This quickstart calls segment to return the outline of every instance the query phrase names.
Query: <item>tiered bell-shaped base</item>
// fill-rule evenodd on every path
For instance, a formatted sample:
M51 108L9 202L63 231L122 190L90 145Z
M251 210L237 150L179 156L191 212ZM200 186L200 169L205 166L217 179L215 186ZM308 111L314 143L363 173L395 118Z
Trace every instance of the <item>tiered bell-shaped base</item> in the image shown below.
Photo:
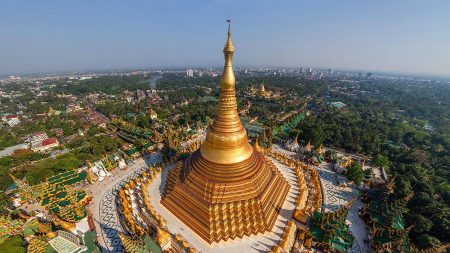
M170 171L167 178L161 203L177 217L201 237L209 243L238 238L268 231L272 229L290 186L272 162L255 150L248 159L236 164L219 164L213 163L203 158L199 150L193 154Z

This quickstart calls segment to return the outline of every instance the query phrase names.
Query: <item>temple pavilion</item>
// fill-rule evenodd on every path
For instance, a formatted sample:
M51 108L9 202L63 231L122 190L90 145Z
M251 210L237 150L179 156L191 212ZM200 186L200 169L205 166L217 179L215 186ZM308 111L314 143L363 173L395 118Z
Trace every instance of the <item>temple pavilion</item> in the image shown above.
M144 129L127 122L121 119L116 119L114 118L111 122L111 126L116 132L119 137L128 143L132 144L132 147L126 150L126 154L130 156L140 154L138 153L142 151L151 148L155 144L152 140L154 133L149 129Z
M70 186L86 179L86 172L78 173L75 171L68 171L49 178L42 188L41 197L42 200L41 205L49 209L49 214L54 214L66 222L76 223L87 216L87 212L84 205L88 202L90 197L82 190L75 190Z
M286 141L285 146L286 149L292 152L299 152L301 148L298 142L298 133L295 138L291 141L291 140Z
M346 218L353 201L350 201L339 209L335 211L323 213L318 211L314 212L310 220L310 226L308 231L305 236L304 245L308 248L312 246L325 252L336 252L343 253L352 247L354 239L353 235L350 232L349 227L346 223Z
M90 198L83 189L74 189L73 185L81 182L86 179L86 172L78 172L74 170L70 170L51 177L47 178L46 182L31 187L25 180L19 180L12 176L14 182L18 189L19 196L23 202L33 199L40 199L42 206L48 209L50 215L57 215L61 220L74 224L87 216L87 212L85 206L90 200Z
M283 116L279 120L279 122L282 122L281 126L275 127L272 130L272 137L275 139L281 140L286 136L291 133L291 130L297 126L305 116L305 114L303 111L299 112L290 112Z
M387 249L390 252L404 252L408 253L417 251L410 241L408 234L410 228L405 227L403 216L403 213L407 202L411 196L401 199L393 200L379 192L369 192L364 194L363 199L368 202L360 211L360 214L363 220L370 226L371 240L371 248L373 252L386 252Z

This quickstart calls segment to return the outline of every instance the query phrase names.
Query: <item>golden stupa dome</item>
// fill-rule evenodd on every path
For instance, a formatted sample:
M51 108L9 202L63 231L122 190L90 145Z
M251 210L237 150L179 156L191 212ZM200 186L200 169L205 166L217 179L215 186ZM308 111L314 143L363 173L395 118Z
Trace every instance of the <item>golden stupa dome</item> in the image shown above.
M182 243L182 245L181 246L186 249L190 247L190 245L187 241L183 240Z
M177 243L178 242L182 240L182 239L181 235L177 234L174 239Z

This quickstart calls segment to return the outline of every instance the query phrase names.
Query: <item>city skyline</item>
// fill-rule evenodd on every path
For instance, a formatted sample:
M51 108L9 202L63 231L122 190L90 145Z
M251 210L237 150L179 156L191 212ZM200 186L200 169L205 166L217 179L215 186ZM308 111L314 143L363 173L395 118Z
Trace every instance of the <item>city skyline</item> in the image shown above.
M234 1L224 1L184 3L177 1L162 4L149 1L132 1L127 5L117 2L107 2L52 3L46 0L36 3L23 1L15 2L0 3L0 21L3 34L0 44L0 75L85 70L129 69L138 68L203 67L220 66L222 58L218 53L219 36L225 25L225 19L231 14L235 39L236 50L241 53L235 60L237 67L308 67L363 71L450 76L450 34L445 28L445 18L449 11L450 4L442 1L427 3L421 1L362 3L352 1L343 3L335 1L270 3L265 1L238 4Z

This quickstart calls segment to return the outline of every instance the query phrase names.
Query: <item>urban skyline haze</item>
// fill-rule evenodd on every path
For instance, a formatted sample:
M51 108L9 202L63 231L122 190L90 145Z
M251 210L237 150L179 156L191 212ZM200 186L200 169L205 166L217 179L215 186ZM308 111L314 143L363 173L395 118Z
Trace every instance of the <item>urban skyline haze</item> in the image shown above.
M231 14L233 39L236 49L235 66L274 67L280 66L293 67L306 66L328 68L406 73L419 73L450 76L450 31L449 27L450 1L355 1L244 1L146 1L142 0L122 1L13 1L8 0L0 2L0 75L22 73L121 68L173 67L201 67L220 66L223 61L221 53L226 25L225 20Z

